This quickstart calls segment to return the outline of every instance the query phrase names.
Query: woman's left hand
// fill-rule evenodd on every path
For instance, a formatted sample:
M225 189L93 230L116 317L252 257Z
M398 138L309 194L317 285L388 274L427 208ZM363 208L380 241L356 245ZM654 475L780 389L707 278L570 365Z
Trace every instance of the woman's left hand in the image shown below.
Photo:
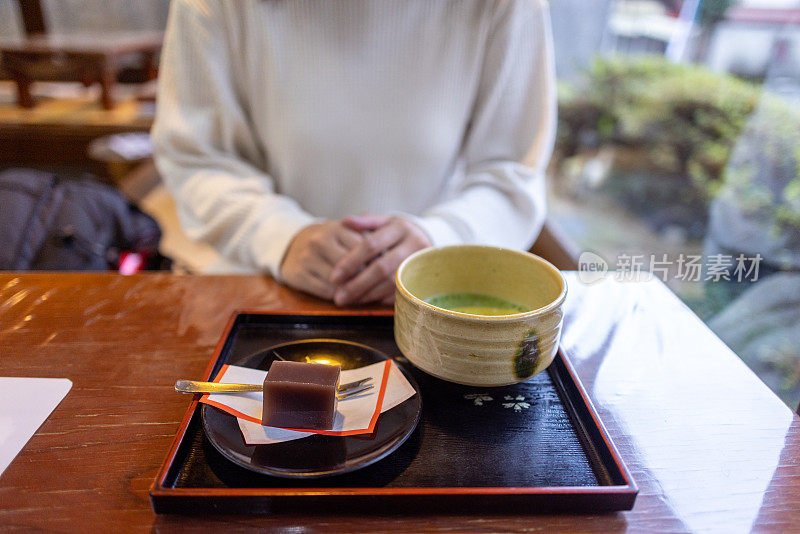
M334 267L331 274L331 282L340 287L335 291L333 301L339 306L377 302L388 306L394 302L394 275L401 262L412 253L432 245L431 241L423 230L413 223L401 218L382 215L363 215L344 218L341 222L349 228L361 232L367 232L362 242L348 252Z

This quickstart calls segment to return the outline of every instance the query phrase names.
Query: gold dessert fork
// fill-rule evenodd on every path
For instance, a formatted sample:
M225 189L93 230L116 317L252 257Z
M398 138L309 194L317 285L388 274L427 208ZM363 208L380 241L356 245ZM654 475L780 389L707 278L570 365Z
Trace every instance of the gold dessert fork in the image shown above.
M263 391L263 385L236 384L197 381L189 380L177 380L174 387L176 392L185 393L227 393ZM342 400L364 392L373 388L374 384L367 384L372 380L372 376L363 379L339 385L337 389L338 390L337 399Z

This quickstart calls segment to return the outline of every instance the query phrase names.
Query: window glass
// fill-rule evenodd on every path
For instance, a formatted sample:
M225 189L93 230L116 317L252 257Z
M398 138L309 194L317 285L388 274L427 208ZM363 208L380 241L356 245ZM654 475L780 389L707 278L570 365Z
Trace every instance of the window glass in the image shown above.
M78 32L101 32L105 34L122 31L126 32L142 30L162 31L165 26L169 4L168 0L43 0L42 5L50 33L67 34Z
M16 0L0 0L0 38L7 39L17 39L22 37L24 33L21 19L19 15Z
M556 150L550 168L549 214L554 225L574 241L586 261L604 261L617 277L634 277L648 271L664 282L717 333L793 409L800 399L800 242L800 4L795 1L769 0L624 0L600 2L553 0L551 4L559 81L559 126Z

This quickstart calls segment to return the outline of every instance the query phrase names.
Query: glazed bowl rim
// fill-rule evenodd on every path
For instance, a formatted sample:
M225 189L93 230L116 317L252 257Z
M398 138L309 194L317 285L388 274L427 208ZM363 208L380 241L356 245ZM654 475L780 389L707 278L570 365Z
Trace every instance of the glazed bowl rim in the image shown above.
M395 274L395 284L398 291L416 305L428 309L437 314L473 321L510 322L547 313L561 306L565 300L568 289L566 280L562 272L551 263L538 255L526 251L487 245L462 244L437 247L430 247L417 251L406 258L398 267ZM428 303L411 293L402 282L401 275L409 263L422 256L446 249L478 249L489 250L505 254L511 253L540 262L545 267L556 274L561 283L561 290L559 294L554 300L543 306L529 311L512 314L495 316L473 314L448 310Z

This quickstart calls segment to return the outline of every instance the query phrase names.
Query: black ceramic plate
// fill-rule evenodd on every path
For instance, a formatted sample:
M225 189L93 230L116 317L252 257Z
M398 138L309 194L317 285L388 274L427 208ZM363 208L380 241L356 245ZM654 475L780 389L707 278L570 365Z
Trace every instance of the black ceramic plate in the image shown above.
M418 386L410 374L396 363L417 394L399 405L381 414L372 434L349 436L333 436L317 435L277 444L246 446L235 417L211 405L203 405L202 418L204 431L211 444L225 457L239 466L258 473L287 478L317 478L349 472L369 465L387 456L401 445L413 432L420 418L422 404ZM341 364L342 370L357 368L389 359L386 355L363 344L331 339L311 339L272 346L246 358L238 365L259 369L268 369L274 358L272 351L276 351L283 359L306 362L306 358L334 360Z

